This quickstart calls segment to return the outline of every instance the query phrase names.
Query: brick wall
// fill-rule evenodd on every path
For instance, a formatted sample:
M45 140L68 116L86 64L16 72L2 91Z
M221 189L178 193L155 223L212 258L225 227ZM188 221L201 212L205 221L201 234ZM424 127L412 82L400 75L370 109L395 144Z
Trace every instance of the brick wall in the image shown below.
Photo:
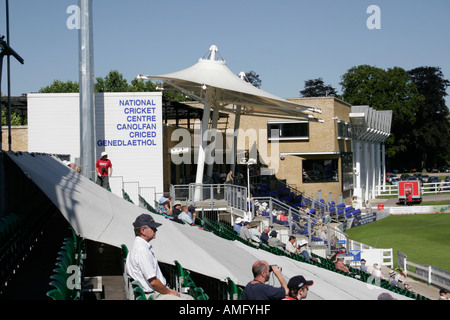
M28 151L28 126L11 126L11 151ZM8 134L8 126L2 126L2 150L9 151Z

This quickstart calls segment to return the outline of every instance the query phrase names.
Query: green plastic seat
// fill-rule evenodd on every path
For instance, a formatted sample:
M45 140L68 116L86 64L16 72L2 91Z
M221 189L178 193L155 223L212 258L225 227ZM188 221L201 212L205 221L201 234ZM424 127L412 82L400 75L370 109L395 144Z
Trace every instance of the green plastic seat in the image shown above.
M48 290L50 291L46 292L46 295L52 299L53 300L66 300L63 294L59 289L55 288L56 289Z
M230 301L231 300L240 300L242 295L243 289L237 286L231 279L232 278L227 277L228 291Z
M148 300L146 297L145 293L140 282L136 280L135 280L131 282L134 293L135 300Z

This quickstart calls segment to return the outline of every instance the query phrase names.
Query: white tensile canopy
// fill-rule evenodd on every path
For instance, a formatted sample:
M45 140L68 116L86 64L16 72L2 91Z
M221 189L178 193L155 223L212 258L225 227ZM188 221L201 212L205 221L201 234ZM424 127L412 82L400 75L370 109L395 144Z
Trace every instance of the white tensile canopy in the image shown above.
M191 97L200 102L210 103L212 107L225 112L236 112L236 105L241 105L240 114L261 115L270 115L278 117L300 118L315 119L314 113L320 113L320 110L298 104L285 99L280 98L256 87L235 74L227 67L226 63L223 59L219 59L218 48L214 45L209 48L209 54L204 58L199 59L197 63L192 66L182 70L168 74L148 76L139 75L138 78L143 79L153 79L163 81L165 85L176 88Z
M380 293L389 291L380 287L362 282L312 265L299 262L289 258L275 255L263 250L252 248L240 242L222 239L210 232L186 225L182 225L166 219L162 216L153 213L153 218L162 225L157 232L156 239L151 241L158 261L173 265L176 259L186 269L223 281L229 277L239 285L244 285L252 279L251 266L257 260L264 260L282 267L284 276L288 279L300 274L315 282L308 295L308 300L375 300ZM102 188L92 181L76 172L51 155L5 152L24 173L32 181L44 192L60 211L78 234L86 239L119 247L124 244L131 249L134 236L132 224L137 216L148 211L133 204ZM393 296L399 299L410 299L404 296L389 292ZM269 283L278 287L278 281L271 279Z
M138 79L149 79L160 80L166 85L174 88L204 104L204 110L201 129L201 143L198 154L196 184L202 183L204 169L206 141L205 134L208 130L211 108L214 108L214 119L219 111L232 113L236 113L235 130L238 129L240 115L269 116L280 118L306 119L312 121L323 121L314 117L314 113L321 113L320 109L308 107L283 99L257 88L232 72L221 57L216 46L212 45L207 54L191 67L172 73L160 75L138 75ZM211 129L215 129L214 124L216 122L213 118L213 124ZM234 144L231 151L236 152Z

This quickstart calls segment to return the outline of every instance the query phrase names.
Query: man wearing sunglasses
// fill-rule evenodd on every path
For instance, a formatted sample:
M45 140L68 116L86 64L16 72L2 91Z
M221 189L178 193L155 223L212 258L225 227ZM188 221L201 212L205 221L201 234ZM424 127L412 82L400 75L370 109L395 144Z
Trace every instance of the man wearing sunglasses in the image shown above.
M157 228L162 225L156 222L149 214L140 214L133 223L135 235L136 236L130 251L127 256L126 263L126 271L128 276L132 279L140 282L147 297L156 300L175 300L173 299L193 300L192 296L180 293L167 287L167 283L165 278L161 271L157 260L154 254L150 243L156 236Z

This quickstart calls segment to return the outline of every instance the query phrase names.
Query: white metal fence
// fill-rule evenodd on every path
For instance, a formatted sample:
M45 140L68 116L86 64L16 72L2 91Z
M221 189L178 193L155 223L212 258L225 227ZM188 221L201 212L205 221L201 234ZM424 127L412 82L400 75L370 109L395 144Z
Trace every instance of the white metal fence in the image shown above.
M425 183L421 184L421 188L422 194L435 194L450 193L450 182L440 181L442 182ZM386 195L398 195L398 185L376 185L376 192L377 196Z
M445 289L450 290L450 272L440 268L434 266L417 264L407 260L407 255L400 251L398 253L398 262L401 267L404 271L406 275L412 275L412 276L428 283L428 285L432 285L432 284Z

